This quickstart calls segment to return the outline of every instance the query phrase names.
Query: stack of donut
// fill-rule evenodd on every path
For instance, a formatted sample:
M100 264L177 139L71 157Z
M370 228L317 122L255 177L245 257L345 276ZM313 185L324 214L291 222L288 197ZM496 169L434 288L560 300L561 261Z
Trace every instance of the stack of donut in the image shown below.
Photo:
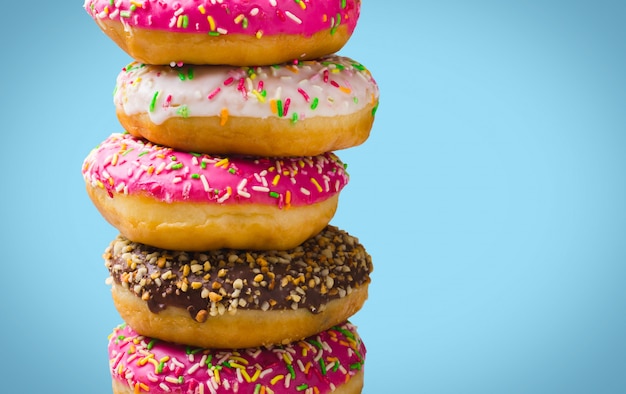
M330 224L337 208L339 194L349 180L345 165L334 152L359 145L368 138L378 104L379 90L369 71L355 60L335 54L353 34L360 12L360 0L86 0L84 6L101 29L135 60L119 73L114 93L115 112L125 132L112 134L89 153L82 166L87 192L100 214L120 232L103 253L115 306L124 321L108 338L113 393L361 393L366 349L350 319L366 301L373 266L370 255L354 236Z

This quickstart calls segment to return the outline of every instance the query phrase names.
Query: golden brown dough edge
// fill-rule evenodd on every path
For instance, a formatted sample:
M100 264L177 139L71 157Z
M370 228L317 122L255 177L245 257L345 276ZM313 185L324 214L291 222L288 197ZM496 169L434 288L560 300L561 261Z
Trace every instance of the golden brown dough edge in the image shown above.
M134 59L147 64L160 64L165 65L175 63L198 64L226 64L238 66L261 65L271 65L293 60L310 60L334 53L341 49L351 36L346 25L341 25L331 34L329 29L318 32L309 37L298 35L264 35L261 39L251 36L234 34L215 37L207 34L182 33L145 29L124 25L118 21L103 19L95 19L103 32Z
M87 193L102 216L123 235L132 241L146 244L165 249L195 251L202 251L222 248L268 250L293 248L320 232L330 221L334 215L338 204L338 194L315 204L280 209L276 206L264 206L257 204L207 204L187 202L161 202L143 195L133 195L115 194L112 199L106 190L87 184Z
M127 132L137 137L144 138L154 143L185 151L231 154L243 154L265 156L311 156L361 145L369 136L374 120L373 112L376 102L352 114L329 117L317 117L300 120L294 124L288 119L266 118L261 121L257 118L241 117L229 117L227 124L221 125L219 116L211 117L170 118L161 124L154 124L147 113L128 115L119 107L116 111L118 119Z
M234 313L208 317L204 323L196 322L185 309L174 307L169 307L157 313L150 312L146 302L122 286L113 282L112 287L112 295L115 306L122 318L139 334L168 341L209 348L243 348L274 344L284 344L303 339L343 322L360 310L368 296L368 282L353 290L344 297L330 301L322 312L315 314L304 308L293 310L272 310L266 311L247 309L239 309Z

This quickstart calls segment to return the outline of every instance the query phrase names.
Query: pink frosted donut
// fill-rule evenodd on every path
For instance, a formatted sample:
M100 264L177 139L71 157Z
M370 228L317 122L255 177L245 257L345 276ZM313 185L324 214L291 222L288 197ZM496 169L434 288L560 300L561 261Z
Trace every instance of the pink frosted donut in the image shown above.
M349 180L344 165L337 156L330 152L322 155L286 158L241 156L219 156L178 151L124 134L113 134L89 153L84 162L82 170L89 196L105 219L130 240L166 249L197 251L224 248L247 249L286 249L295 247L324 228L335 214L339 193Z
M179 345L139 335L128 325L117 326L110 335L108 348L110 369L114 394L131 394L147 392L154 394L176 393L183 394L240 393L335 393L344 394L361 392L363 385L363 371L366 349L353 324L347 322L304 340L281 346L230 350L216 350Z
M378 104L379 90L370 72L361 64L347 57L332 55L315 60L295 62L272 66L242 67L228 66L188 66L178 67L146 65L134 62L125 67L118 76L114 97L117 116L127 131L156 143L184 150L274 156L291 156L314 155L351 147L362 143L368 138Z
M103 31L134 59L150 64L192 63L197 64L266 65L297 59L312 59L336 52L344 46L354 31L360 14L361 0L355 0L85 0L84 7Z

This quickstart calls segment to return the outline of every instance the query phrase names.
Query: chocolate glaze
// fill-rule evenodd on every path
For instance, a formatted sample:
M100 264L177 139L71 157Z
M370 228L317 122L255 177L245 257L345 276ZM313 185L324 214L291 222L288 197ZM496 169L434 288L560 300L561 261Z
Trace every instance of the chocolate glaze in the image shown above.
M327 226L322 232L306 241L298 247L290 250L252 251L224 249L204 252L191 252L167 250L133 242L119 235L104 252L105 265L109 270L113 280L147 302L149 309L155 314L170 306L186 309L195 320L202 321L208 317L235 311L239 309L280 310L306 308L313 313L322 312L329 301L343 297L370 281L369 275L373 269L371 257L355 237L333 226Z

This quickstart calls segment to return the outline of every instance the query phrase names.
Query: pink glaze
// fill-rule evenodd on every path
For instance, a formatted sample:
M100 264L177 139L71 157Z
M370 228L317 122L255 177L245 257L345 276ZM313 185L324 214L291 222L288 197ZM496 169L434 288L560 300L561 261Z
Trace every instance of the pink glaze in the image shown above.
M355 0L173 0L86 0L83 7L95 19L107 19L119 21L133 27L178 32L202 33L214 35L234 34L253 35L259 38L264 35L291 34L310 36L320 31L329 30L331 35L339 25L347 25L350 35L354 30L360 13L361 1Z
M364 365L366 350L353 325L348 322L314 336L285 346L236 350L213 350L196 348L164 342L141 336L125 324L115 328L109 339L109 356L112 378L132 388L137 392L194 394L203 393L223 393L227 392L254 393L260 392L273 393L295 392L312 393L329 393L355 375Z
M115 134L111 135L97 147L92 150L84 161L82 171L85 181L92 186L106 189L112 198L117 194L143 194L165 202L184 201L218 203L241 203L245 202L276 205L283 207L312 204L326 199L340 192L349 179L343 164L333 152L311 157L269 158L234 156L219 156L178 151L125 134Z

